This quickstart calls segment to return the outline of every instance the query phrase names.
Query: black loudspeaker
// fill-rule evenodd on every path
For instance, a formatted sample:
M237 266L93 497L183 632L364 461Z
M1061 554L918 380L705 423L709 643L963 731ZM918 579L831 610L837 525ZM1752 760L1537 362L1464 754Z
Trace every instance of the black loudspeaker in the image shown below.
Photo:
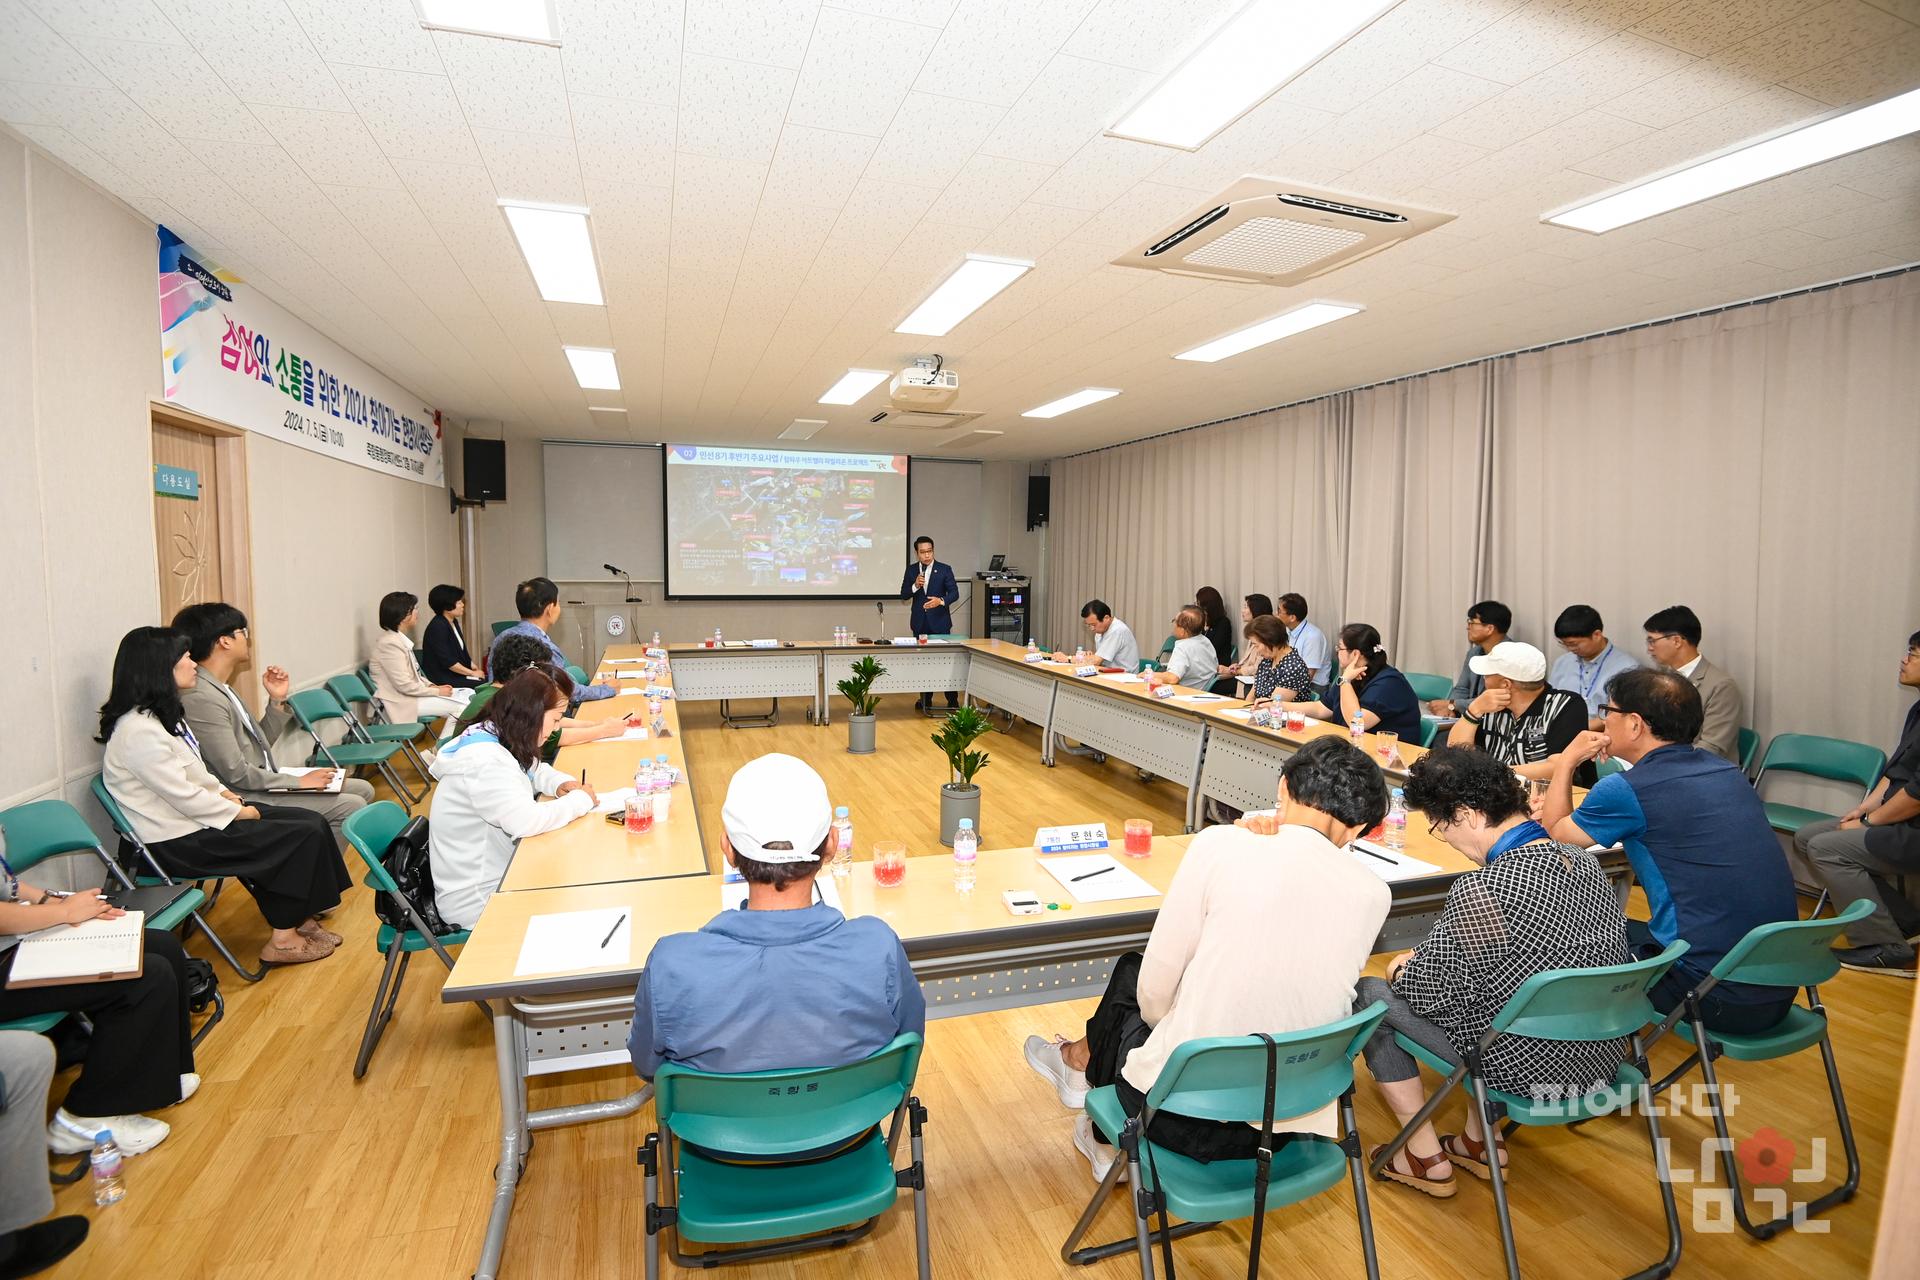
M1039 526L1047 524L1049 519L1050 487L1050 477L1045 475L1029 476L1026 526L1029 531Z
M462 451L465 498L470 501L505 501L507 496L505 447L503 440L471 438L463 440Z

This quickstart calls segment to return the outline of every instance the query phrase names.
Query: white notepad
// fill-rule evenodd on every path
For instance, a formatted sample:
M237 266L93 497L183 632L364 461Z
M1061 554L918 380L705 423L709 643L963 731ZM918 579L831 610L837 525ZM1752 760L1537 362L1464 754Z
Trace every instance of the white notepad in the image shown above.
M632 944L632 918L626 908L611 908L537 915L530 917L516 966L515 977L630 964Z
M1042 868L1054 877L1080 904L1162 896L1159 890L1106 853L1081 856L1049 857L1041 862Z
M1439 866L1384 847L1368 840L1355 840L1348 850L1353 859L1389 883L1425 876L1440 871Z
M635 789L631 786L598 793L598 801L593 812L603 814L623 812L628 798L634 794Z
M294 785L267 788L271 792L288 792L303 791L308 794L337 794L341 792L345 776L345 769L337 768L332 771L331 779L326 786L316 789L309 789ZM278 769L276 773L289 779L290 784L305 776L309 769Z
M128 976L141 971L144 913L135 911L114 919L95 918L76 925L61 924L29 934L18 943L8 985L51 984L69 980L83 981Z
M643 665L647 659L638 657L615 657L603 659L604 665L612 666L621 665Z
M618 737L610 739L604 739L600 741L635 741L644 740L649 737L649 731L646 725L631 725Z

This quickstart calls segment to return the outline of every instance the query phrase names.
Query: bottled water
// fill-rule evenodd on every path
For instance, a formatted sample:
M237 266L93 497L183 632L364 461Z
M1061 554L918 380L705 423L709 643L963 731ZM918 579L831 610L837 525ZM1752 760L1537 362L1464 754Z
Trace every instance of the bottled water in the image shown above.
M1394 851L1404 850L1405 845L1408 811L1403 789L1392 788L1389 808L1385 817L1382 844L1388 849Z
M973 892L975 885L978 841L972 818L961 818L954 836L954 885L956 892L964 895Z
M126 1190L123 1177L123 1156L110 1130L102 1130L97 1134L90 1160L96 1206L106 1206L116 1203L124 1197Z
M1356 713L1349 723L1350 740L1354 746L1358 747L1362 744L1366 731L1364 718L1363 714Z
M637 766L633 778L633 787L637 797L647 797L651 795L653 784L653 773L652 760L642 756Z
M657 629L652 633L651 648L659 648L661 645L661 634Z
M657 779L664 778L666 786L670 788L678 783L679 777L677 768L671 764L668 756L664 753L660 753L655 758L655 769Z
M650 800L655 825L666 822L671 808L674 780L671 766L665 755L656 757L652 770Z
M720 627L716 626L713 636L713 647L718 648L722 647L723 643L722 631Z
M1075 664L1080 664L1085 662L1087 657L1083 644L1077 644L1074 653L1073 659Z
M853 840L853 827L847 806L837 806L832 826L833 838L831 867L833 875L843 878L849 875L852 858Z
M1035 655L1039 652L1036 639L1030 637L1027 643L1026 651L1029 656Z

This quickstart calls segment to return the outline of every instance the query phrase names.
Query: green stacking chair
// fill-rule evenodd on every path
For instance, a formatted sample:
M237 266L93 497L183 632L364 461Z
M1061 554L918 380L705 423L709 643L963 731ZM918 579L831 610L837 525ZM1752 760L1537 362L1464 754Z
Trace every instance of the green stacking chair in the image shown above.
M1790 733L1776 735L1769 743L1753 783L1758 789L1769 772L1796 773L1860 785L1863 794L1874 786L1886 764L1886 755L1877 748L1855 742L1815 735ZM1770 823L1775 830L1791 835L1805 826L1838 816L1793 805L1770 803L1763 804Z
M671 1226L677 1235L671 1254L681 1268L703 1268L846 1244L869 1233L903 1187L913 1190L918 1276L927 1280L931 1273L923 1136L926 1109L911 1092L922 1048L921 1036L907 1032L865 1060L839 1067L730 1074L705 1073L670 1064L661 1068L653 1083L657 1125L637 1155L644 1172L647 1237L644 1262L646 1280L659 1275L660 1234ZM896 1170L895 1152L903 1125L909 1130L910 1165ZM679 1240L737 1247L682 1254ZM713 1158L712 1151L755 1162L733 1163ZM808 1157L796 1163L777 1163L796 1154ZM824 1148L832 1154L807 1156Z
M307 764L315 768L324 765L350 769L372 766L378 770L409 810L421 798L406 787L390 759L403 748L401 743L357 741L352 738L352 726L358 722L327 689L309 689L291 693L287 701L298 722L311 736L315 749ZM350 739L329 747L318 732L318 725L335 720L345 722Z
M1438 719L1424 714L1421 719L1421 740L1419 745L1425 748L1430 748L1440 733L1441 727Z
M375 938L377 948L385 954L385 962L353 1070L354 1079L363 1078L378 1041L391 1018L412 953L431 949L451 972L454 962L446 946L465 943L470 933L463 929L435 936L427 927L414 903L403 895L383 861L395 837L409 821L405 809L390 801L378 801L351 814L342 825L343 833L366 867L363 883L401 905L412 924L403 930L381 922ZM484 1002L475 1002L490 1023L491 1014Z
M426 721L391 722L374 693L372 684L355 675L331 677L324 686L350 714L346 722L350 736L361 742L392 742L401 744L410 765L425 784L428 780L424 763L414 745L414 740L431 728ZM367 708L367 720L361 720L357 712L362 705Z
M1755 730L1745 727L1740 727L1737 734L1737 752L1739 759L1739 765L1743 773L1752 776L1754 760L1760 745L1760 737Z
M123 841L132 846L139 861L146 868L144 873L135 869L134 882L142 884L175 884L180 882L163 869L135 832L130 821L106 787L103 775L95 774L90 783L91 792ZM208 940L236 973L247 982L259 982L265 975L267 966L263 961L258 969L250 970L241 964L232 951L199 911L197 902L191 912L194 921L206 935ZM197 876L194 887L210 905L212 898L205 898L203 886L209 882L220 883L229 877Z
M1748 933L1657 1028L1649 1044L1671 1029L1696 1047L1692 1054L1656 1086L1656 1092L1668 1088L1698 1064L1707 1087L1705 1092L1719 1141L1719 1151L1737 1222L1751 1236L1763 1241L1854 1196L1860 1183L1861 1165L1829 1035L1828 1016L1818 994L1818 985L1834 977L1841 965L1831 946L1847 926L1872 914L1873 903L1860 898L1838 916L1761 925ZM1713 1063L1719 1056L1742 1062L1772 1061L1818 1045L1847 1161L1845 1182L1816 1199L1757 1225L1749 1218L1733 1141L1720 1102L1720 1086ZM1708 1031L1701 1018L1698 1001L1722 981L1805 990L1807 1005L1792 1004L1776 1027L1750 1035Z
M370 666L363 663L353 674L359 679L368 690L372 690L375 686Z
M1453 685L1453 680L1445 676L1428 673L1402 672L1419 701L1423 704L1430 701L1449 698Z
M580 665L568 663L565 669L577 686L584 686L590 683L589 675Z
M1143 1277L1152 1278L1151 1242L1162 1245L1171 1266L1171 1241L1235 1219L1253 1218L1252 1249L1257 1256L1265 1215L1255 1216L1259 1159L1200 1162L1141 1137L1161 1111L1207 1120L1260 1122L1306 1115L1337 1102L1344 1134L1340 1140L1296 1133L1269 1156L1265 1212L1303 1201L1349 1178L1353 1189L1366 1274L1373 1280L1378 1276L1363 1155L1355 1121L1353 1060L1385 1016L1386 1006L1378 1001L1345 1019L1314 1028L1270 1036L1216 1037L1187 1041L1176 1048L1147 1095L1140 1117L1127 1117L1113 1085L1090 1091L1084 1109L1102 1132L1116 1137L1125 1160L1116 1159L1062 1248L1063 1260L1080 1266L1130 1251L1137 1253ZM1141 1194L1129 1197L1133 1220L1132 1237L1097 1246L1077 1247L1124 1171ZM1164 1225L1169 1214L1186 1220L1164 1232L1150 1230L1149 1218L1159 1214Z
M1625 765L1620 761L1610 757L1595 762L1596 774L1596 780L1625 771Z
M496 621L491 623L492 635L497 638L501 633L518 624L516 620L508 620L504 621Z
M1680 1222L1657 1116L1641 1032L1659 1017L1645 994L1689 948L1685 941L1675 941L1657 956L1617 966L1545 971L1528 978L1497 1014L1489 1028L1458 1067L1397 1032L1396 1041L1423 1064L1447 1079L1371 1164L1376 1177L1410 1137L1463 1081L1469 1081L1487 1134L1496 1131L1504 1108L1508 1134L1519 1128L1574 1124L1609 1114L1626 1114L1637 1100L1646 1121L1667 1227L1667 1253L1657 1263L1633 1274L1632 1280L1670 1276L1680 1260L1682 1242ZM1612 1082L1578 1098L1543 1101L1486 1087L1479 1066L1489 1048L1505 1035L1583 1042L1630 1040L1631 1050ZM1507 1273L1511 1280L1520 1276L1503 1170L1496 1151L1490 1151L1488 1160Z

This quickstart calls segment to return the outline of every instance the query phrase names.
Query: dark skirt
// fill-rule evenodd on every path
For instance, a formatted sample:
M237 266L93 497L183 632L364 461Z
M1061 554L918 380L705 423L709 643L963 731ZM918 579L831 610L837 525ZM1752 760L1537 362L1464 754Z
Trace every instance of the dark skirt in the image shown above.
M234 820L223 829L206 828L182 837L148 844L155 858L170 875L184 879L228 875L239 880L255 900L268 924L276 929L293 929L320 912L335 908L352 881L325 818L312 810L257 804L258 820Z

